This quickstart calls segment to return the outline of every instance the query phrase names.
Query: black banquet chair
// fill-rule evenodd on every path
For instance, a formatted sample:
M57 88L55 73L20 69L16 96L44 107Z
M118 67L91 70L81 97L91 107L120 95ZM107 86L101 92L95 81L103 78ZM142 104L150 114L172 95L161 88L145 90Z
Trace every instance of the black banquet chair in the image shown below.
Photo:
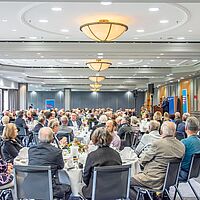
M176 194L178 192L179 195L181 199L182 200L182 196L181 198L180 193L177 187L178 183L178 179L181 163L182 160L180 159L176 159L178 160L170 161L168 164L167 168L164 182L163 187L161 190L151 189L153 188L137 187L137 186L135 187L137 190L138 191L136 200L139 200L141 196L141 195L146 194L149 196L150 200L153 200L151 193L153 193L157 192L162 193L163 196L166 192L166 194L170 200L171 198L168 191L170 187L174 186Z
M15 198L13 199L38 199L53 200L52 179L51 171L51 167L49 166L16 166L18 165L14 166L14 174L15 182L14 181Z
M116 166L96 167L94 169L93 183L92 194L92 200L103 200L107 199L111 200L120 199L129 199L130 178L131 176L131 165L119 165L121 166Z
M179 183L188 183L195 195L196 199L200 200L200 197L198 197L197 193L191 183L191 179L199 177L200 173L200 153L198 154L193 154L191 161L190 167L187 180L186 181L182 181Z

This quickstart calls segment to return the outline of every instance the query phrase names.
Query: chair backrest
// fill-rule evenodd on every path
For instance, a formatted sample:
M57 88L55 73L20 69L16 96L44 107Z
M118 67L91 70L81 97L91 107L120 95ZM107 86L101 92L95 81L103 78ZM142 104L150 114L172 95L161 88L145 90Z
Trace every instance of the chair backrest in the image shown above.
M103 200L107 199L111 200L118 199L128 199L129 195L130 181L131 165L120 165L115 166L97 167L94 168L93 184L92 191L92 200Z
M15 184L14 182L15 196L16 194L15 199L44 199L53 200L52 179L51 171L51 167L49 166L16 166L18 165L14 166L14 178Z
M168 164L166 173L163 187L163 191L164 189L168 189L170 186L174 186L177 185L178 181L178 178L180 170L181 163L182 159L176 159L174 160L169 162Z
M193 154L191 161L189 172L188 177L188 179L195 178L197 178L199 176L200 172L200 153L198 154Z
M73 141L71 141L70 133L68 133L64 131L58 131L57 136L58 140L60 140L64 137L68 138L67 139L68 144L69 143Z

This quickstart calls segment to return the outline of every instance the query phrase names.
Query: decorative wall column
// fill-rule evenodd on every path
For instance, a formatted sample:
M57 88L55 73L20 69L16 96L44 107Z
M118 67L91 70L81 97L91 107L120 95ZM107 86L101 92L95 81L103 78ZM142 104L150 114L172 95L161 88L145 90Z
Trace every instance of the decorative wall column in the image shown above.
M65 87L64 92L64 106L65 110L70 110L71 108L71 89L66 89Z
M19 83L18 86L18 103L19 101L18 109L23 110L27 109L28 107L28 84L26 83Z

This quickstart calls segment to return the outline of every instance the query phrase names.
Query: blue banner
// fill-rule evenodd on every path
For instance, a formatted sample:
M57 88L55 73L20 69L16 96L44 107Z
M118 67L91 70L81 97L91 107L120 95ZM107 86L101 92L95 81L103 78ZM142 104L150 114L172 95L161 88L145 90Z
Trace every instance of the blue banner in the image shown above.
M169 114L174 114L174 97L172 96L173 97L168 97L169 107Z
M46 99L45 102L45 106L46 110L47 110L51 109L55 107L55 99Z
M187 93L187 89L182 89L182 105L183 113L187 113L188 111L188 104Z

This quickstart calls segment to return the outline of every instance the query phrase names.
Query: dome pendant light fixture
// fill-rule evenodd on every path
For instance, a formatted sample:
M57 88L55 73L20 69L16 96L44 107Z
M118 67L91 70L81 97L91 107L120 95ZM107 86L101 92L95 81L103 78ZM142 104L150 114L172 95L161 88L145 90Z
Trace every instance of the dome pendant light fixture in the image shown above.
M104 80L105 78L105 76L91 76L90 75L89 80L93 82L98 83Z
M102 19L97 22L87 23L81 26L80 29L83 33L93 40L98 41L110 41L114 40L119 37L125 32L128 30L128 26L124 24L115 22L110 22L110 21L106 19Z
M90 83L90 87L96 89L100 89L102 86L102 84L100 84L96 82L97 83L91 84Z
M95 71L99 71L98 72L108 69L112 63L104 60L98 59L95 61L87 62L86 65L91 69Z

